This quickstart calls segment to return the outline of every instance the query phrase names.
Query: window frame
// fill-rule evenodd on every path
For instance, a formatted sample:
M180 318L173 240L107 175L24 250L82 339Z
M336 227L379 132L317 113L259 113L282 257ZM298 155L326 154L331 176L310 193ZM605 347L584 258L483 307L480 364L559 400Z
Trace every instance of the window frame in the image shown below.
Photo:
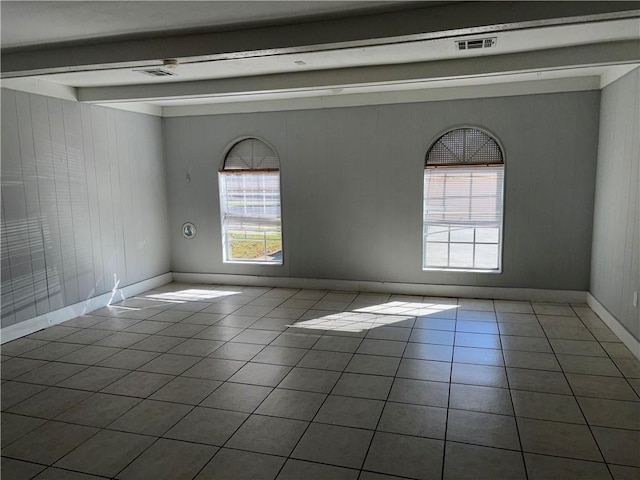
M284 242L282 212L282 182L280 158L275 149L270 143L259 137L253 136L245 136L236 139L227 145L218 168L218 196L220 216L222 256L222 261L226 264L249 265L280 266L284 265ZM267 174L277 174L278 195L280 216L279 214L279 228L281 249L280 260L236 259L230 258L230 248L228 244L227 223L225 216L226 188L226 181L224 177L235 175L245 175L253 177ZM225 169L225 165L228 158L229 154L237 145L246 140L254 140L262 143L269 148L277 159L278 164L278 168L251 169Z
M490 131L480 126L469 124L463 124L448 128L440 133L430 142L425 154L423 164L422 189L422 240L421 244L422 252L422 271L434 271L468 273L503 274L504 231L505 227L506 189L505 185L507 176L505 148L497 136ZM426 220L426 176L428 170L449 169L453 171L459 168L472 169L476 168L480 169L492 165L502 167L502 182L500 196L502 203L498 240L497 269L467 267L435 266L427 266L427 228L428 224ZM430 152L439 141L446 135L454 131L462 129L473 129L482 132L495 142L500 151L502 163L495 163L491 164L479 163L439 165L428 167L427 162ZM448 242L436 242L448 245L448 256L450 255L451 235L451 229L452 225L448 225ZM478 244L475 240L477 234L476 229L483 226L474 226L474 242L452 242L458 243L473 244L475 258L475 249ZM446 262L450 265L450 259Z

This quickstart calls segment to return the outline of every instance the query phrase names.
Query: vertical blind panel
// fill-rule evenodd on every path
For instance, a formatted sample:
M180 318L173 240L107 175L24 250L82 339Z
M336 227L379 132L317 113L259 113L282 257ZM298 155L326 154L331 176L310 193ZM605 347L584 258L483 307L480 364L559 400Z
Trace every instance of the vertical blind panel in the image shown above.
M424 221L428 223L440 224L445 223L477 225L490 224L500 225L502 218L503 166L488 166L486 167L468 167L455 168L425 169Z

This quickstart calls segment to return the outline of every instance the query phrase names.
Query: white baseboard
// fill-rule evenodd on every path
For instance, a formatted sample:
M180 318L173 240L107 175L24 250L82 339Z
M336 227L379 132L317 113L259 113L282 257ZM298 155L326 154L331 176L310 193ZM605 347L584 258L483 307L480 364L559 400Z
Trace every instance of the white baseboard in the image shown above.
M640 342L607 310L589 291L587 294L587 303L589 306L603 321L613 332L640 361Z
M2 344L35 332L44 328L52 326L91 312L109 305L113 299L121 300L119 299L130 297L146 291L166 284L172 281L172 273L166 273L119 289L114 292L109 292L86 300L13 325L0 329L0 343Z
M357 281L345 280L298 278L223 274L179 273L173 272L174 281L188 283L239 285L291 288L319 289L351 291L447 297L480 298L550 302L586 303L586 292L582 291L556 290L471 286L421 284L390 282Z

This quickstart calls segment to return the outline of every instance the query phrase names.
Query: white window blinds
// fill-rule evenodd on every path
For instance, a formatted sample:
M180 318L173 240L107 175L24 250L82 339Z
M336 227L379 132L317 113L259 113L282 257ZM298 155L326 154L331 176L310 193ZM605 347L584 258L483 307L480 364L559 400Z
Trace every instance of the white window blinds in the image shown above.
M502 196L503 174L503 166L487 166L483 167L439 168L425 169L425 187L424 221L430 223L443 223L461 225L484 225L498 226L502 220L503 207Z
M279 173L235 174L226 173L221 176L221 192L223 221L227 228L233 230L247 230L258 232L280 231L281 225Z

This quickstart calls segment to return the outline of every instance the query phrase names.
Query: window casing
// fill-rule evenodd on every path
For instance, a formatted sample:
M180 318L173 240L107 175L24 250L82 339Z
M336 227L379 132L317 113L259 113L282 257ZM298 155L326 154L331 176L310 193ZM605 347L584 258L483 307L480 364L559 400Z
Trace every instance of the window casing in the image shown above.
M423 269L430 270L501 272L503 213L504 167L502 149L492 137L483 131L475 128L459 128L446 133L433 144L426 155L424 176L423 239Z
M228 152L219 173L223 255L224 262L239 263L282 264L282 233L279 160L272 148L265 143L255 138L249 138L236 143Z

